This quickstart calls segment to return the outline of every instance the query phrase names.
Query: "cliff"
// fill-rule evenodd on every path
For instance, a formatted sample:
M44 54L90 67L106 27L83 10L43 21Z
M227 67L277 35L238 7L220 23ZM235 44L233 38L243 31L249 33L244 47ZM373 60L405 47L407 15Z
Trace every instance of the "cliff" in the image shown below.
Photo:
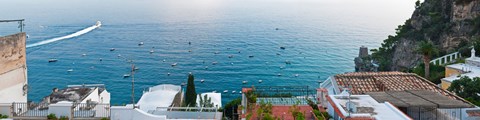
M437 56L445 55L452 52L457 51L463 47L471 46L471 43L479 38L480 28L480 0L426 0L422 3L416 2L416 8L410 19L406 20L405 25L399 25L396 31L396 35L392 35L385 39L380 48L372 50L374 52L372 55L376 61L380 64L380 71L399 70L408 70L420 63L421 63L421 55L415 52L419 42L425 40L433 42L440 52Z

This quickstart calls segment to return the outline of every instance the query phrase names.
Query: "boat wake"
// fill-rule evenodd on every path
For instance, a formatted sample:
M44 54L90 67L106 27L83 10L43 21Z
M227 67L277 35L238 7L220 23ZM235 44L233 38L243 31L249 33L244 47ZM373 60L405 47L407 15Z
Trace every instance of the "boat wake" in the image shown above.
M94 25L84 29L68 35L60 37L50 39L46 40L31 44L27 45L26 44L26 48L34 47L43 45L58 41L67 39L79 36L87 33L95 29L100 27L101 26L101 22L100 21L96 21L98 22Z

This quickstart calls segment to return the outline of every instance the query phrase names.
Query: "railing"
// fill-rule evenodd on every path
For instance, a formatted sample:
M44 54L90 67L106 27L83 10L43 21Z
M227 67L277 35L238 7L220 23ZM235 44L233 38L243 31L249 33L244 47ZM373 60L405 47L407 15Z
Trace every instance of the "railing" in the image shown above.
M163 111L190 111L205 112L218 112L218 108L212 107L207 107L209 108L203 107L157 107L156 110Z
M73 106L72 107L72 112L73 118L109 118L110 116L110 104L105 104L87 103L78 103Z
M48 105L50 104L44 103L12 103L12 108L11 110L13 117L46 117L48 114Z
M461 56L462 55L458 52L453 52L455 53L448 54L438 58L431 60L430 63L433 63L435 65L442 65L455 61L455 60L460 58Z

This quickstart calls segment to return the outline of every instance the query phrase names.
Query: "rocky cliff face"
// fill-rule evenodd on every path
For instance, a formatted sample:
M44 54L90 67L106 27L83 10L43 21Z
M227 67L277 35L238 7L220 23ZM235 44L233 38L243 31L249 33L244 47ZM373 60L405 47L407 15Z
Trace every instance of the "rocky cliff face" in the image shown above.
M383 43L381 48L376 52L377 56L389 56L392 58L380 58L382 59L391 60L380 65L385 65L384 70L403 70L410 69L422 61L421 57L415 50L419 42L423 40L428 40L433 42L440 51L439 56L456 51L466 43L468 43L479 36L480 28L480 0L425 0L424 2L418 5L411 18L405 22L405 25L400 26L397 29L397 35L391 36Z

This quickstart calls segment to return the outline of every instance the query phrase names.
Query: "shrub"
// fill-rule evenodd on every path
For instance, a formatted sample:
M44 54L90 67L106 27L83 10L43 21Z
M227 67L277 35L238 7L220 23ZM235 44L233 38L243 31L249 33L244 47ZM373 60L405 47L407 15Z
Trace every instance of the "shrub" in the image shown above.
M58 119L61 120L68 120L70 119L66 116L62 116Z
M48 120L57 120L57 118L55 114L51 113L52 114L48 114L47 117Z
M4 115L0 114L0 119L8 118L8 115Z
M100 120L111 120L109 118L105 118L105 117Z

